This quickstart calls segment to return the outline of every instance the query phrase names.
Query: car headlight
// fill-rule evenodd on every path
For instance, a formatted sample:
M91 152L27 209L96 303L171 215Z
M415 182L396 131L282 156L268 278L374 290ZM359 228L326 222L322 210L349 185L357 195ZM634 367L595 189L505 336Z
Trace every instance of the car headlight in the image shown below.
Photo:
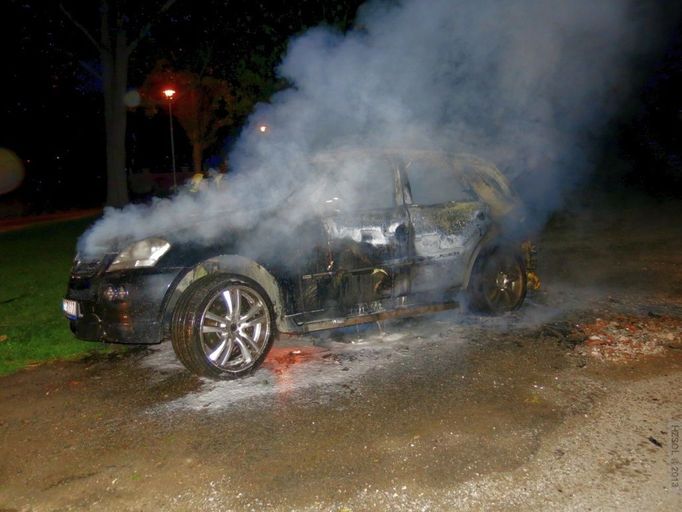
M114 261L107 267L107 272L128 269L154 266L157 262L170 248L170 243L164 239L158 238L148 238L132 244L118 254Z

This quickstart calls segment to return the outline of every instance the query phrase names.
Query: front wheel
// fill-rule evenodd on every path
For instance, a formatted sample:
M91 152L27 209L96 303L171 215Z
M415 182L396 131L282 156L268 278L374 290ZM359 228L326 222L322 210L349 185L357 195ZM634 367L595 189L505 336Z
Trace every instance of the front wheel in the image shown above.
M253 281L237 276L221 274L205 277L191 284L183 293L179 300L173 315L171 329L173 348L178 358L187 369L196 374L223 379L233 379L249 374L259 367L270 349L275 337L274 316L271 303L263 289Z
M520 252L511 248L502 246L498 246L480 253L474 265L470 282L467 291L469 308L477 312L495 315L518 309L525 299L527 287L527 276L524 262Z

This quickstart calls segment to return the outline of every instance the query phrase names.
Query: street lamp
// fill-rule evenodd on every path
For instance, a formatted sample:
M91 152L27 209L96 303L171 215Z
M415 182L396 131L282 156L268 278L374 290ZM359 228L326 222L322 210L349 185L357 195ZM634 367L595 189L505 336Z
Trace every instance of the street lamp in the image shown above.
M173 121L172 108L172 99L176 92L175 90L169 88L164 90L163 93L168 100L170 135L171 149L172 163L173 185L173 190L176 191L177 190L176 167L174 145Z

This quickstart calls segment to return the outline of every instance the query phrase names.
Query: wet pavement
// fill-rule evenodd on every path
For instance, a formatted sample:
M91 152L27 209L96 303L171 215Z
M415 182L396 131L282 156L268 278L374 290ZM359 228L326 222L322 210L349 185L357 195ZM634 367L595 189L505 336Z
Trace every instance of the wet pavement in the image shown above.
M37 367L0 380L0 510L324 510L333 511L404 510L680 510L682 494L672 489L670 452L671 422L682 422L682 340L673 335L660 354L618 363L598 360L575 348L585 341L576 324L616 316L632 318L682 318L682 246L672 205L651 228L637 211L558 219L543 236L541 252L543 291L533 294L519 312L500 318L481 318L458 311L310 336L279 339L263 367L249 378L231 382L215 382L190 376L176 361L169 344Z

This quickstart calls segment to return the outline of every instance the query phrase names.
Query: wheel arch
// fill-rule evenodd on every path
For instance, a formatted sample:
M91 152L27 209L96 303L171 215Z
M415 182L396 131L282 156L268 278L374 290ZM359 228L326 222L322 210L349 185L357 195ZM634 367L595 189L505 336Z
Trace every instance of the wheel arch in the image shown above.
M485 250L490 249L500 242L500 232L496 227L487 232L485 236L479 241L476 247L472 252L466 266L462 284L462 290L466 290L468 288L476 261L481 252Z
M192 283L209 275L219 273L232 274L247 278L258 284L266 293L273 307L277 332L291 332L296 330L294 324L285 317L285 301L282 289L277 280L270 271L255 261L240 255L226 254L212 257L200 262L183 273L166 295L162 310L162 319L165 333L168 329L176 305L180 296Z

